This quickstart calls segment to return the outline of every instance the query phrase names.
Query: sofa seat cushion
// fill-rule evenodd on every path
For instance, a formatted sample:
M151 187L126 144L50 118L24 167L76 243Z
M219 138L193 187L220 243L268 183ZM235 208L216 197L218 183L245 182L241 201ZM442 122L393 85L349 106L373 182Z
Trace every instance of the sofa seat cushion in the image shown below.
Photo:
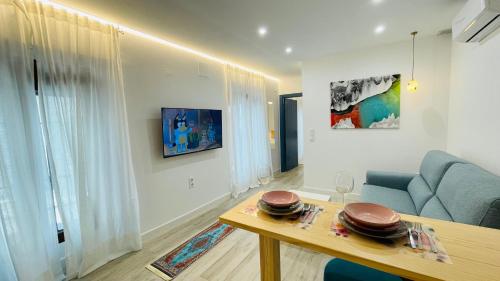
M430 200L424 205L421 212L420 211L420 216L426 217L443 220L449 221L453 221L452 217L449 214L440 201L436 196L432 196Z
M337 258L336 258L329 261L325 267L324 274L324 281L391 281L402 281L402 279L398 276L387 273L368 267L347 261Z
M433 193L434 193L442 179L449 167L456 163L461 163L466 161L461 159L442 151L434 150L427 153L422 161L420 168L420 173L427 183Z
M408 188L408 192L410 195L414 203L417 212L419 215L421 211L426 202L434 195L433 193L422 176L418 175L418 176L414 177L412 181L409 183Z
M408 192L402 190L372 185L365 184L362 191L361 200L365 202L380 204L392 209L400 213L410 214L413 215L418 215L414 204Z
M436 194L439 199L454 221L462 223L496 228L500 227L500 177L493 174L473 164L464 164L458 163L449 168L442 180L437 190Z

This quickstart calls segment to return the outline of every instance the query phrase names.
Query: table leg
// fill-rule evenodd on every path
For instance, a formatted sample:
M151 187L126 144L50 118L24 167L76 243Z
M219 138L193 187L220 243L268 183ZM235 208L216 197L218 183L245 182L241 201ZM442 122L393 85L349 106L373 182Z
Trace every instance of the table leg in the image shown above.
M259 235L260 262L261 281L281 281L280 266L280 241L272 238L261 235Z

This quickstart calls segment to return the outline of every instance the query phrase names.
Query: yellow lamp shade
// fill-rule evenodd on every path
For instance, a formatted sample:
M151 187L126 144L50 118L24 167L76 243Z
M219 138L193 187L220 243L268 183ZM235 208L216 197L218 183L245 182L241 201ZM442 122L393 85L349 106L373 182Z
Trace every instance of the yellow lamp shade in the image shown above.
M407 89L409 93L415 93L417 90L418 86L418 82L415 80L411 80L408 82Z

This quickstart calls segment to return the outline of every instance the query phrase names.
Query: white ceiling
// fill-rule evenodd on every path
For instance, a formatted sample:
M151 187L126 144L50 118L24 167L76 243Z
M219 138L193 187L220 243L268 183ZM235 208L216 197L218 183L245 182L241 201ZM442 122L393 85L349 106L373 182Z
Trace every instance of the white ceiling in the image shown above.
M308 58L313 58L340 51L411 39L409 33L414 30L419 30L419 36L435 34L442 30L450 28L452 19L466 0L224 0L54 0L57 2L160 37L263 71L276 76L288 76L300 74L300 62ZM268 26L268 35L261 39L257 34L257 28L262 25ZM386 27L385 33L374 35L374 28L383 23ZM293 53L289 55L284 54L285 46L293 46Z

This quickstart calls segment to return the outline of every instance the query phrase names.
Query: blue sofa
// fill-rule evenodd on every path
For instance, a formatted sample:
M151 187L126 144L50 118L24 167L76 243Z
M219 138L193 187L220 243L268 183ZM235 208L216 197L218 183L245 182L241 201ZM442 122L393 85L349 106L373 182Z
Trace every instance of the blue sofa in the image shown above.
M368 171L360 199L364 202L370 202L384 205L402 213L493 228L500 229L500 177L493 174L469 162L442 151L430 151L425 156L421 164L419 174L391 172Z

